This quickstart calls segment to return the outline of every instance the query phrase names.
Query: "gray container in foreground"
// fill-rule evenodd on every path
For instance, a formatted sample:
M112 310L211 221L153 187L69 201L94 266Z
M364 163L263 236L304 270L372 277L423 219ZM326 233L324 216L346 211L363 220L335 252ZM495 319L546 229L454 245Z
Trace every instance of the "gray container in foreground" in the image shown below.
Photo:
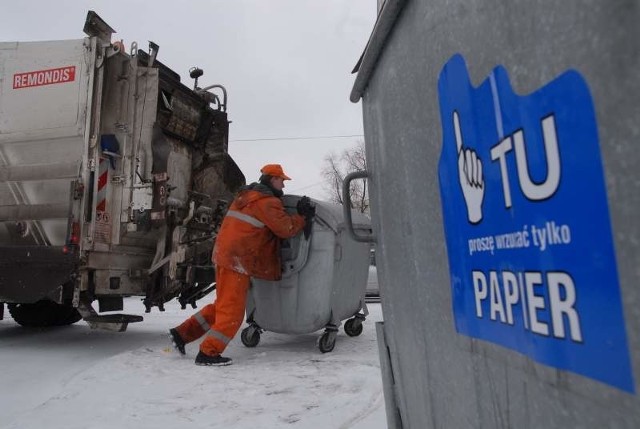
M378 329L389 427L421 428L640 427L640 404L636 393L640 362L640 270L640 225L637 220L640 204L640 80L637 75L640 56L640 3L636 1L417 1L386 0L362 60L351 98L355 103L362 97L368 174L384 325ZM540 259L527 256L535 243L524 240L517 249L493 252L494 272L486 277L488 289L500 291L505 270L527 275L525 262L556 268L542 270L542 283L530 282L534 325L521 326L521 305L512 306L512 326L489 328L490 316L480 302L465 309L455 304L476 285L478 291L487 291L480 279L470 287L456 270L477 260L480 267L470 267L481 280L486 241L449 240L461 231L477 229L479 239L499 236L498 227L490 235L483 229L499 211L517 216L536 215L526 226L568 226L572 235L550 250L539 249ZM586 270L606 270L607 282L574 279L577 301L565 300L567 312L555 320L549 315L547 287L560 270L571 275ZM482 164L485 194L481 213L467 213L462 196L466 160L455 163L456 138L459 152L474 147ZM514 175L519 128L512 126L532 106L541 110L537 130L523 125L527 157L535 152L544 156L527 159L530 172L543 172L526 185L527 174ZM569 126L560 120L567 110L554 110L559 100L579 114L592 110L592 117ZM489 149L468 136L474 129L482 131L487 123L499 129ZM524 203L519 195L548 182L558 194L541 193L547 199ZM475 99L451 113L452 99L485 90L490 104L482 111L482 98ZM553 156L529 144L544 134L561 155L557 164L548 162ZM605 344L594 348L593 337L608 336L619 345L617 358L594 360L614 349ZM450 66L461 63L463 57L469 82L458 81ZM518 110L508 108L514 94L534 102ZM577 254L595 248L580 261L553 253L565 249ZM548 112L537 97L559 89L564 91L546 99ZM585 205L576 196L591 198L597 195L604 200ZM502 308L496 299L493 317L500 321ZM590 234L580 234L581 228L593 221ZM464 217L457 232L450 220ZM502 232L515 232L508 218ZM507 94L504 76L508 77L513 94ZM510 194L501 186L507 179L511 182ZM513 151L505 152L500 144L513 144ZM548 117L556 120L556 127L546 127ZM602 290L601 303L591 293ZM552 170L562 171L554 183ZM514 339L527 338L524 348ZM573 146L584 141L583 151ZM500 176L504 165L510 174ZM573 186L581 178L585 186Z
M351 336L360 335L363 323L368 312L365 302L365 292L367 281L370 252L370 245L352 240L346 230L341 206L314 200L316 207L316 215L310 239L306 240L302 233L284 242L282 250L283 275L280 281L253 279L247 306L247 314L250 325L241 332L242 343L249 347L257 346L262 330L286 334L308 334L324 328L325 332L319 339L318 345L321 351L330 352L334 346L338 327L343 320L349 319L345 324L345 331ZM353 212L354 226L361 234L369 234L371 230L370 221L366 216ZM286 209L293 214L300 196L286 195L282 198Z

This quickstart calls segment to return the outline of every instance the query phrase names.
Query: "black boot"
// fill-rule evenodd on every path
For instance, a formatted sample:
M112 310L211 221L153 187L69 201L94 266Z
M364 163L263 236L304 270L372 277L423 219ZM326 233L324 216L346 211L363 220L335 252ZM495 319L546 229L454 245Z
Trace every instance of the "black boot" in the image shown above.
M213 356L205 354L200 350L195 360L195 364L201 366L222 366L231 365L233 361L229 358L219 355L215 355Z
M175 328L173 328L169 330L170 338L172 342L173 346L180 354L185 355L185 343L182 338L178 332Z

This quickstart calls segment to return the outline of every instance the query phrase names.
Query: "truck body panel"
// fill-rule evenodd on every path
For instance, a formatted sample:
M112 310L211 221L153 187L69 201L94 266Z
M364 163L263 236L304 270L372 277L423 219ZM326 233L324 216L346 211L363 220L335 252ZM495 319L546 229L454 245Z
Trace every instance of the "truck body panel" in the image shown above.
M93 78L94 55L91 50L89 38L78 40L35 43L3 43L0 47L0 65L2 72L0 100L0 159L2 184L0 188L0 215L2 219L11 219L25 223L26 231L16 231L10 223L4 221L0 226L0 239L2 243L27 244L63 245L66 236L70 186L68 181L79 176L81 165L86 164L85 140L87 109L91 94L88 88Z
M150 43L148 54L133 43L128 54L121 43L110 44L110 27L90 11L85 29L89 37L76 40L0 44L0 251L0 303L27 304L45 300L77 307L87 320L97 317L90 303L96 299L105 308L117 308L117 298L134 295L143 296L147 311L177 296L183 304L195 302L215 279L210 257L218 225L234 192L244 183L244 176L228 154L228 125L225 89L223 97L205 89L186 87L175 72L157 60L158 46Z

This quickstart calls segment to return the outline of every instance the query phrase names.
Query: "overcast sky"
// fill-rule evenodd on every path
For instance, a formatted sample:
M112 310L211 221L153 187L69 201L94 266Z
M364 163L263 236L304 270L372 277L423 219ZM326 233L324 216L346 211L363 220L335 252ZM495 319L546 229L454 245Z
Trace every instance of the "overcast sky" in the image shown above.
M225 86L228 92L228 114L231 121L229 150L249 182L257 180L259 168L265 163L280 163L294 180L286 184L285 192L303 194L323 199L326 195L320 173L325 155L355 146L363 133L361 105L349 102L349 96L355 77L351 72L365 46L376 17L376 0L201 0L197 1L135 0L122 1L110 0L23 0L3 3L0 21L0 41L24 41L84 38L82 30L87 11L94 10L116 31L113 41L123 39L126 49L135 41L146 51L150 39L160 46L158 59L179 73L187 86L193 86L187 71L194 66L202 68L206 74L198 80L201 87L216 83ZM356 136L344 138L315 138L325 136Z

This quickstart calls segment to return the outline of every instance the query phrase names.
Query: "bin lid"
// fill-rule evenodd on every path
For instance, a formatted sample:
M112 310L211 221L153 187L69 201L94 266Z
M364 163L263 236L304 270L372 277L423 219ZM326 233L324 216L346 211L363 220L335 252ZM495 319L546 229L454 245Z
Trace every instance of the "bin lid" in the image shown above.
M313 199L310 200L316 205L316 217L323 221L326 224L336 233L341 229L345 227L345 223L342 206L334 203ZM352 221L354 229L371 229L371 221L366 215L355 210L351 210L352 216ZM285 207L295 209L297 202L303 197L296 195L285 195L282 199Z

